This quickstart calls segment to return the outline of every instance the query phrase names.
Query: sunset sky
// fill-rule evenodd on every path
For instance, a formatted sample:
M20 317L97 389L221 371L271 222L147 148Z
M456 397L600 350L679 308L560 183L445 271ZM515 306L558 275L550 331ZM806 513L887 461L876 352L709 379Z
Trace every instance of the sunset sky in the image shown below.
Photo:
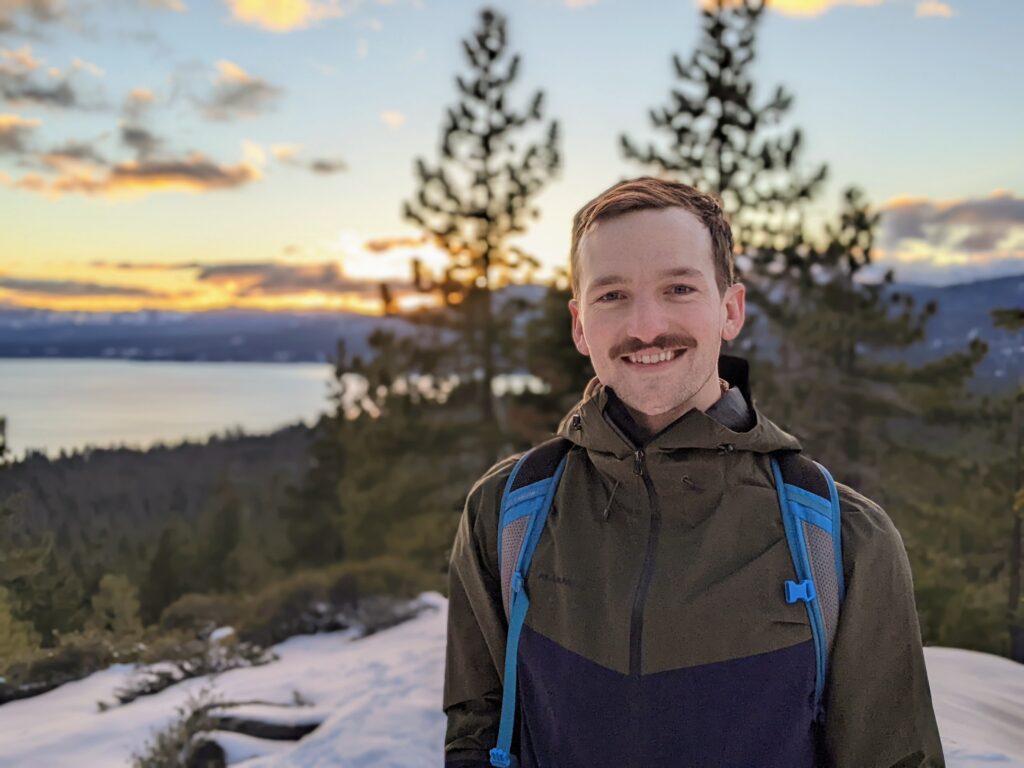
M444 258L426 247L399 211L414 190L414 158L435 161L444 109L457 100L453 77L466 69L459 41L474 27L480 3L450 0L0 0L0 304L77 310L194 309L241 306L281 309L377 309L376 281L388 278L401 292L412 254L438 265ZM895 266L898 279L938 284L1024 272L1024 50L1024 2L1012 0L772 0L761 28L756 82L762 99L782 83L796 96L789 124L803 128L807 165L828 163L831 179L814 213L819 223L835 213L842 188L857 183L884 213L879 243L880 263ZM623 159L617 144L622 131L641 143L659 139L648 124L647 110L664 105L674 84L670 55L689 56L700 28L696 0L521 0L491 4L508 16L511 48L524 56L516 96L521 105L538 87L546 90L546 115L561 122L563 169L539 199L543 216L520 242L551 270L566 265L571 215L605 186L645 170Z

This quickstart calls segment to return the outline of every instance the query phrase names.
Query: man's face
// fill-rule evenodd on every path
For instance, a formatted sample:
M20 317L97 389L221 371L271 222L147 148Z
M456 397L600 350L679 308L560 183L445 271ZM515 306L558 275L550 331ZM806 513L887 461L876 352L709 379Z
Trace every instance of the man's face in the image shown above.
M707 409L720 397L717 365L722 339L735 339L743 325L745 288L739 283L729 287L723 297L717 288L709 232L696 216L682 208L636 211L599 224L581 241L578 264L579 297L569 302L575 344L581 353L589 356L600 382L612 388L622 401L650 425L664 426L691 408Z

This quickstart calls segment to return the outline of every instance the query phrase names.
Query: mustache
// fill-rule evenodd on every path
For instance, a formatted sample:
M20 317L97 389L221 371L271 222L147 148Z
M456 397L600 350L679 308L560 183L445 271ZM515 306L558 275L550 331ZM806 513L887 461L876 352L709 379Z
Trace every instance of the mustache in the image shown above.
M627 339L612 347L609 352L609 357L615 359L644 350L652 349L667 350L676 349L682 347L696 347L696 341L691 335L674 334L663 334L657 337L652 341L646 342L633 338Z

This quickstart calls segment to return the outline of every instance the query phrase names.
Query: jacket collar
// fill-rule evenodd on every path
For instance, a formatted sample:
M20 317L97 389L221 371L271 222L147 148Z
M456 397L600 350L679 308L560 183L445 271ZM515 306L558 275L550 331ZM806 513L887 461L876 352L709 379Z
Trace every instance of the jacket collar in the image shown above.
M708 412L691 409L661 431L642 443L645 450L664 452L691 448L716 449L732 445L724 450L740 450L764 453L780 450L801 450L799 441L766 418L754 404L749 385L749 365L745 359L729 355L719 355L719 375L741 394L752 415L753 425L744 431L737 431L726 425L741 426L720 415L715 419L716 406L709 407ZM585 389L583 397L562 421L558 433L584 448L625 458L631 455L639 445L642 430L637 425L624 422L623 418L633 421L613 391L594 377Z

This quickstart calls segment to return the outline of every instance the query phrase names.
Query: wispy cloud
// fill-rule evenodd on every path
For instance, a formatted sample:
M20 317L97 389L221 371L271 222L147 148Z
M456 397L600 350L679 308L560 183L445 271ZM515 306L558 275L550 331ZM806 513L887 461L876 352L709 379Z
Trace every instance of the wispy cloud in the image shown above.
M368 240L363 243L363 248L368 251L374 253L383 253L398 248L414 248L424 245L428 242L426 238L422 237L394 237L390 238L376 238Z
M165 294L142 288L120 286L78 281L16 278L0 276L0 288L14 292L37 295L67 297L122 297L149 298L162 296Z
M835 7L844 6L879 6L886 0L767 0L767 7L773 11L787 16L798 17L812 17L820 15ZM708 9L717 6L717 0L697 0L698 5ZM725 4L740 4L743 0L727 0Z
M72 61L72 65L71 66L74 71L84 71L96 77L100 77L104 76L105 72L102 68L95 64L84 60L76 56Z
M156 9L160 9L178 12L186 12L189 8L183 0L142 0L146 6Z
M311 264L294 264L278 262L258 262L254 263L220 264L203 267L197 275L198 281L217 283L241 297L274 296L312 292L327 294L373 293L379 289L376 282L354 279L345 275L337 262L327 262Z
M44 71L45 60L38 58L33 54L31 46L26 45L16 50L0 49L0 96L12 106L40 106L64 108L96 108L102 105L103 99L99 92L84 94L79 83L74 80L74 76L83 71L102 77L102 69L79 58L74 58L70 70L64 71L57 67L49 67Z
M879 266L893 266L901 279L928 282L968 279L1024 272L1024 199L1000 189L988 197L938 201L927 198L896 198L882 206L882 225L878 244L880 249Z
M28 151L31 136L41 123L40 119L30 118L25 118L16 114L6 113L0 113L0 154L22 154Z
M402 113L398 111L385 111L380 114L380 118L382 122L390 127L396 128L402 126L406 121L406 116Z
M38 193L50 197L59 197L65 194L81 194L89 196L134 197L161 191L182 191L196 193L238 188L260 179L262 174L258 166L248 161L232 165L219 164L200 153L194 152L182 158L130 160L108 167L62 158L52 158L50 165L56 176L46 176L36 173L27 174L16 180L0 172L0 185Z
M290 166L303 168L318 174L332 174L347 170L347 164L339 158L315 158L307 160L300 157L302 147L298 144L276 144L271 146L271 154L278 161Z
M306 28L326 19L343 17L348 15L361 4L358 0L343 2L339 0L226 0L233 19L239 22L260 27L269 31L280 33Z
M281 95L282 91L279 87L250 74L237 64L227 60L219 60L217 64L218 73L212 94L200 103L203 114L210 119L222 121L231 120L242 117L250 117L263 113L275 105Z
M0 35L25 35L40 36L46 28L55 24L62 24L72 29L80 30L84 28L83 19L91 13L111 3L85 2L69 2L65 0L0 0ZM122 5L133 6L145 9L164 10L183 12L188 9L184 0L122 0Z
M65 15L65 6L63 0L3 0L0 4L0 34L23 34L30 31L36 27L60 20Z
M915 9L915 15L919 17L938 17L951 18L954 14L953 9L947 4L938 0L921 0L917 5Z

